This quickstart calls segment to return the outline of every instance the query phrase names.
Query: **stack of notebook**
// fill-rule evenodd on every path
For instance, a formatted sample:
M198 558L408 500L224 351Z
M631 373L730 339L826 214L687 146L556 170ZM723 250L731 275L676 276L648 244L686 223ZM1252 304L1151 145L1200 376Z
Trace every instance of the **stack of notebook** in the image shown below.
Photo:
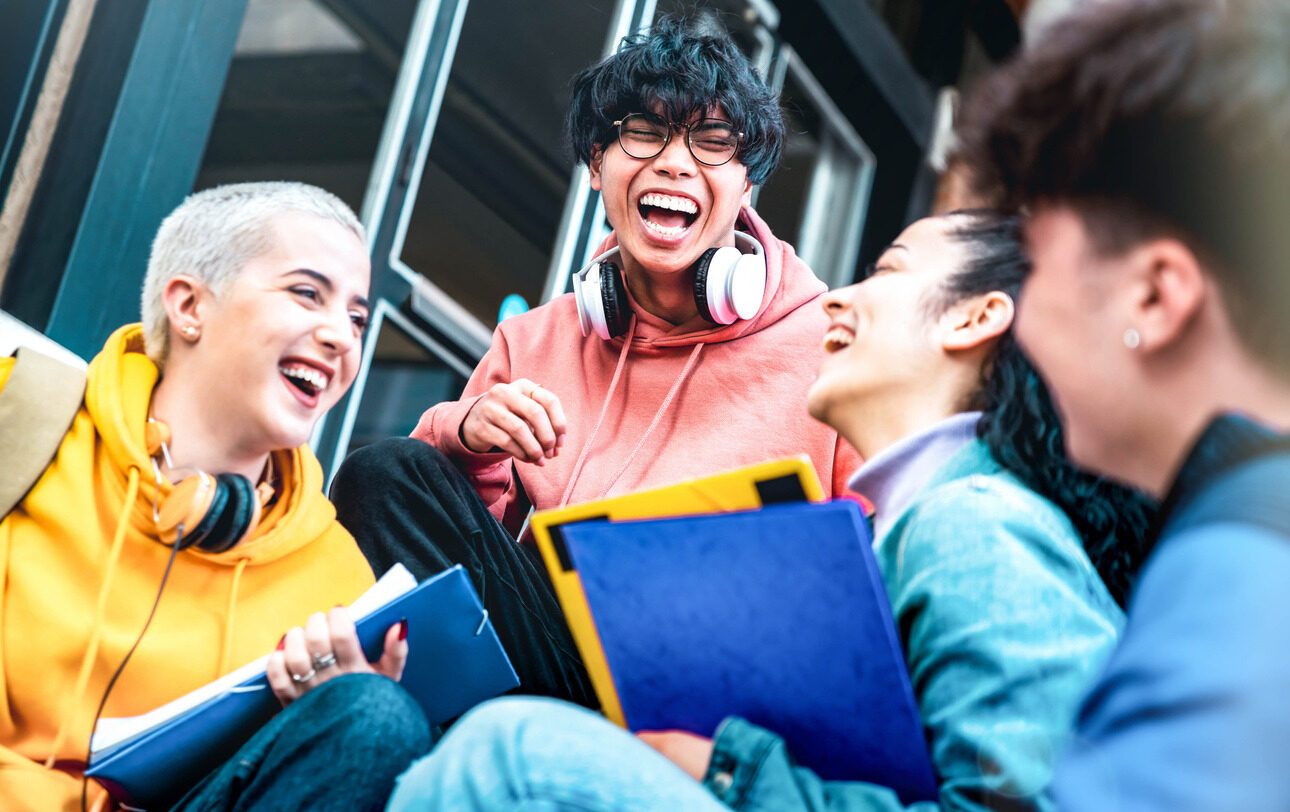
M238 748L281 708L266 681L266 656L143 716L100 720L91 743L91 760L86 774L107 787L115 799L135 807L166 807L213 768L230 758ZM351 607L360 641L370 661L379 658L387 629L407 617L409 654L400 683L422 707L431 725L448 721L482 701L519 685L517 677L464 570L458 565L418 584L402 565L396 565Z
M900 643L874 556L870 528L857 503L845 499L826 503L809 461L804 458L769 463L671 487L534 515L533 531L606 716L631 730L684 730L710 737L723 718L736 715L781 735L796 761L830 780L860 780L891 787L906 803L937 798L937 787Z

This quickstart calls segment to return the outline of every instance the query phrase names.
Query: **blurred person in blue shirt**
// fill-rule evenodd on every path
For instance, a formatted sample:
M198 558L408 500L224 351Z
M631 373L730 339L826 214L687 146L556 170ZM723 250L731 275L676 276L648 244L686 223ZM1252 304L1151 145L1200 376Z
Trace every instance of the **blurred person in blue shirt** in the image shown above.
M1062 416L1068 452L1080 465L1149 491L1163 502L1152 553L1136 586L1122 642L1080 711L1074 744L1057 767L1053 793L1063 809L1104 811L1290 810L1290 787L1284 756L1290 736L1290 624L1290 446L1284 433L1290 425L1290 71L1290 4L1280 0L1156 0L1087 4L989 81L967 108L962 149L979 189L1005 206L1028 210L1027 237L1035 267L1019 302L1017 337L1043 374Z

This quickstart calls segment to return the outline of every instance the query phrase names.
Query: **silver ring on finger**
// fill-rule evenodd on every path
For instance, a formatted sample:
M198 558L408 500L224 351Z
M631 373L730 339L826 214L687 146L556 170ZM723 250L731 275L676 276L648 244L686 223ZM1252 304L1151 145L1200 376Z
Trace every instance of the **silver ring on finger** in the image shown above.
M314 672L318 672L336 665L337 659L334 652L328 652L322 655L312 655L312 663Z
M317 669L312 667L306 674L300 675L292 673L290 676L293 682L297 684L302 684L307 682L313 678L316 675Z

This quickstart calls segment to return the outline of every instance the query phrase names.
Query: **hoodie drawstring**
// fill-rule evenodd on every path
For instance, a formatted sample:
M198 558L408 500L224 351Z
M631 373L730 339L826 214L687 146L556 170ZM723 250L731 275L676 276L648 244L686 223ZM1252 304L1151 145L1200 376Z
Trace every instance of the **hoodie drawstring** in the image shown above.
M580 452L569 481L559 503L559 507L565 506L572 492L606 415L623 370L634 335L637 322L636 316L632 314L629 325L615 370L611 379L600 414L588 439Z
M599 417L588 440L583 446L563 495L559 503L560 508L566 505L573 491L608 411L625 365L637 323L635 315L632 315L617 365L606 394ZM691 373L705 344L697 343L677 379L673 384L645 431L612 478L605 485L596 499L604 498L629 467L664 415L680 389Z
M241 557L236 563L230 587L225 616L225 623L222 648L217 670L216 678L228 673L234 632L235 618L235 603L241 576L250 559Z
M140 474L138 467L130 466L125 503L127 508L122 510L115 533L98 599L89 643L83 656L80 671L73 692L69 697L48 758L44 767L52 768L66 739L71 721L87 688L101 638L104 617L108 594L130 522L131 511L129 507L134 505L139 489Z
M596 499L603 499L609 491L628 468L653 431L656 427L682 385L688 378L705 344L699 342L694 348L680 374L672 386L647 428L614 476L607 482Z

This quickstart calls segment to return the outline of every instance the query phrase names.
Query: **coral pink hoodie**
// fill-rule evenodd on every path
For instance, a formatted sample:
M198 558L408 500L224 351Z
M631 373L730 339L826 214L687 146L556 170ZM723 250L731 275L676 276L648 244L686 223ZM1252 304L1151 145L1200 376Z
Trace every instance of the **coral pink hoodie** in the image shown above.
M515 475L534 506L539 510L676 482L788 455L809 454L827 494L841 493L860 458L832 429L808 417L805 398L822 355L821 343L829 321L815 300L826 288L788 244L778 240L755 212L745 207L739 219L767 251L767 285L760 313L752 319L685 333L631 303L635 316L634 337L626 349L623 336L609 341L581 334L572 293L498 325L490 348L467 383L461 400L437 404L425 412L411 435L432 444L460 465L491 512L514 534L524 518ZM569 424L564 446L542 466L519 462L503 452L477 454L464 447L457 431L471 407L492 385L520 378L531 379L559 397ZM627 356L620 375L614 375L625 349ZM615 244L612 234L598 253Z

